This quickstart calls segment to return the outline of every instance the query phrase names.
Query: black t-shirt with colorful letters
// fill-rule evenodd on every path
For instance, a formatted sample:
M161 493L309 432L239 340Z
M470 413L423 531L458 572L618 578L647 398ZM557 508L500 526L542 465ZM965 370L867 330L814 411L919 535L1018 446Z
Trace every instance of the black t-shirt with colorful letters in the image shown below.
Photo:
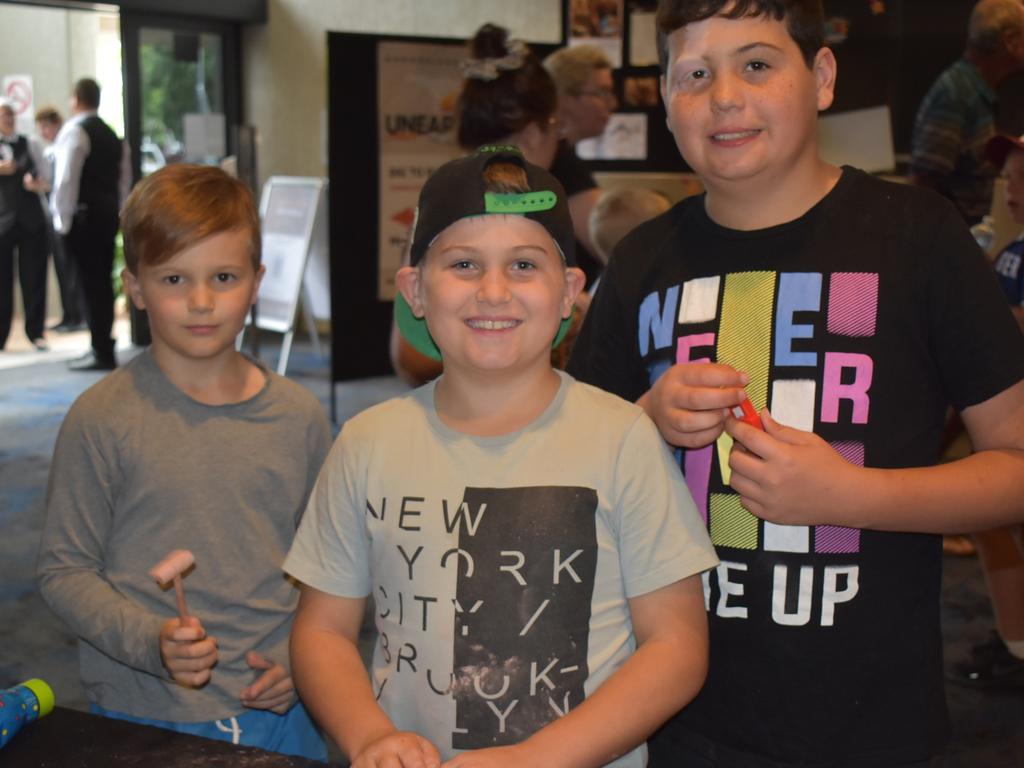
M691 197L629 235L616 251L579 337L568 370L580 379L635 401L672 363L725 362L750 374L748 393L756 408L769 407L777 421L818 434L852 463L881 468L921 467L937 462L948 404L961 410L991 398L1024 377L1024 344L984 258L951 205L929 192L876 179L846 167L836 185L816 206L794 222L756 231L726 230L706 216L703 196ZM942 749L949 729L943 690L939 608L941 550L938 536L876 532L829 525L781 526L759 520L746 511L728 483L729 436L708 447L676 453L722 563L704 578L712 647L709 677L699 697L667 726L668 734L697 734L730 754L750 757L750 764L875 765L924 758Z

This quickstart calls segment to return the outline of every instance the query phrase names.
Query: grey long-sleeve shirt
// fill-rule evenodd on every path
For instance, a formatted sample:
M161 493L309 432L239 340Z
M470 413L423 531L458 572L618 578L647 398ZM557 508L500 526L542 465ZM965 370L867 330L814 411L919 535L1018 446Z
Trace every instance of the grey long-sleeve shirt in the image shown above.
M86 391L70 409L58 436L50 477L38 567L42 595L78 636L82 677L89 699L104 708L148 718L185 722L219 719L243 712L238 693L260 674L247 666L244 654L252 649L288 667L288 637L298 592L280 570L331 438L321 404L305 388L264 369L267 383L255 397L237 404L209 406L194 401L172 385L145 352ZM188 608L218 640L219 659L209 683L201 689L187 689L172 682L160 660L158 634L163 621L176 615L174 592L161 590L146 572L172 549L192 550L197 566L184 580Z

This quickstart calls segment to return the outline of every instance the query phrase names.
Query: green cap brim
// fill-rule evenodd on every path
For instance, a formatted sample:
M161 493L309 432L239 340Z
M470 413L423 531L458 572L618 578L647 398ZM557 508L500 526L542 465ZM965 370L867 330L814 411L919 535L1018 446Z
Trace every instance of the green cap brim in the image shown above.
M442 356L440 351L430 334L425 319L416 317L400 292L396 296L394 303L394 319L403 337L416 350L427 357L436 361L442 361ZM566 336L571 326L575 306L569 317L562 320L552 344L552 348L557 347Z

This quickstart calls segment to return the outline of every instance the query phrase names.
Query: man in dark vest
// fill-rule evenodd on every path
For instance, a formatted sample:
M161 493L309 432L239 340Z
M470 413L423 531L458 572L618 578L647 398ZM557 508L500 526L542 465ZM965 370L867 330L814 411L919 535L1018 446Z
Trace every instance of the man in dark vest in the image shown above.
M81 291L91 336L91 351L69 365L74 370L110 370L116 367L112 330L114 315L114 295L111 277L121 195L122 142L97 113L100 101L100 87L95 80L85 78L76 82L70 101L72 116L58 134L54 145L55 175L51 204L55 230L63 236L66 252L77 266Z

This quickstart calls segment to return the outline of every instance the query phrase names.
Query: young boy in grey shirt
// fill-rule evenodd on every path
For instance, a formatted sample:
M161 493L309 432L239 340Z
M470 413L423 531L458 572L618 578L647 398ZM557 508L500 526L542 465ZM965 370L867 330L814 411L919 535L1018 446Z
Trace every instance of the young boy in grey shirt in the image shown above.
M137 308L148 311L153 346L85 392L73 405L59 433L51 473L38 569L43 598L79 637L81 673L92 712L316 759L327 756L323 740L296 699L289 669L288 638L298 590L279 571L331 438L322 407L312 394L235 350L234 344L261 280L259 218L248 189L218 169L174 164L137 185L122 214L127 268L123 274L126 291ZM173 594L163 591L147 573L169 550L191 550L197 563L185 580L190 615L177 617Z

